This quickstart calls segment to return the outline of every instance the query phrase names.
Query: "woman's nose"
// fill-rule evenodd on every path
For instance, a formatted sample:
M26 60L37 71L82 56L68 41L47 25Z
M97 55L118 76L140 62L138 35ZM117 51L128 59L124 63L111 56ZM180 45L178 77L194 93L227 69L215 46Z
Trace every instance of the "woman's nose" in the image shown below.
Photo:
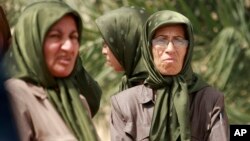
M67 51L69 51L73 49L73 44L71 40L69 39L67 39L67 41L66 39L62 45L61 49Z
M173 43L172 42L171 40L165 47L165 51L163 52L171 52L175 50L175 47Z
M105 46L103 46L102 50L102 54L105 55L107 54L107 47Z

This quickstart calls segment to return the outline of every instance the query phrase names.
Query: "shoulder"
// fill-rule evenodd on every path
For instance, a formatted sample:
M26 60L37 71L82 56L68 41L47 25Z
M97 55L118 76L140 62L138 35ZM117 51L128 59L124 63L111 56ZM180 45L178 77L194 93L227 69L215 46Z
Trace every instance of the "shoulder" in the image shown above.
M134 107L138 107L138 104L142 103L142 101L148 97L146 96L152 94L152 89L149 88L144 86L145 85L139 85L125 90L116 94L111 97L111 103L112 107L116 109L125 110L125 111L133 109Z
M11 79L7 79L5 82L5 86L6 84L7 86L15 84L24 85L26 84L26 82L20 79L14 78L9 78Z
M24 101L28 101L32 98L38 97L39 98L43 99L47 97L43 88L26 82L20 79L12 78L9 79L4 82L4 83L6 90L10 97L24 102Z
M137 85L139 86L135 86L120 92L116 94L111 97L111 101L115 101L114 100L121 102L119 101L126 101L126 103L130 102L134 100L139 100L141 98L142 94L144 94L150 92L151 89L147 87L146 87L143 85Z
M209 87L205 87L197 92L197 95L203 95L204 97L217 98L224 97L224 94L215 88L211 86L207 86Z
M218 104L223 105L224 101L224 94L215 88L210 86L206 87L205 87L200 90L194 94L193 102L198 103L199 103L206 106L211 105L208 107L212 106L213 107Z
M27 83L24 81L20 79L12 78L9 79L4 82L5 87L8 92L8 93L12 94L17 92L20 93L25 93L27 92L29 88Z

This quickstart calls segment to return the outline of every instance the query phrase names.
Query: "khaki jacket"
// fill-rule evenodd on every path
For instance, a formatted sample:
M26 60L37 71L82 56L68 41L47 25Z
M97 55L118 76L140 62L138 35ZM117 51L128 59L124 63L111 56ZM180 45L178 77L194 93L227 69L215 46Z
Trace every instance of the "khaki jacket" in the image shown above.
M154 103L154 97L153 90L143 85L137 86L119 93L111 97L111 124L110 122L111 130L111 141L149 141L149 136L151 121L153 113ZM191 126L191 141L229 141L229 129L227 116L224 107L224 98L223 94L211 87L206 87L196 93L190 94L190 116Z
M10 79L5 82L5 86L10 96L10 100L17 127L21 141L78 141L74 135L71 131L66 125L61 117L50 102L47 96L46 92L43 88L23 81L19 79ZM84 105L89 108L87 103L84 97L81 97Z

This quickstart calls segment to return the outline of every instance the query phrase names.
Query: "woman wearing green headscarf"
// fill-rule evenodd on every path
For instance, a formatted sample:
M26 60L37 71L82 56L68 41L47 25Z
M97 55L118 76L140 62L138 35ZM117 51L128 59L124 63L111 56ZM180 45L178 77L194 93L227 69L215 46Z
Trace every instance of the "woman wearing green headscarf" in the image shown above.
M111 127L111 138L115 141L124 140L128 141L132 140L169 141L228 141L228 125L227 116L224 107L224 98L223 94L202 81L200 77L192 71L191 63L192 53L194 45L193 32L192 26L190 22L185 16L173 11L166 10L157 12L150 16L145 24L143 32L143 40L142 53L146 67L149 73L148 77L143 84L129 89L111 97L112 106Z
M120 91L124 90L133 86L140 84L142 84L146 77L147 77L147 73L145 67L141 58L141 53L140 49L141 43L141 32L144 24L148 16L147 12L142 8L138 8L131 6L133 7L122 7L108 12L100 17L96 19L96 23L99 30L104 40L104 44L103 47L102 52L106 57L108 64L113 67L115 71L120 72L124 72L124 75L122 79L122 83L120 87Z
M22 141L37 140L49 140L53 141L60 140L60 141L67 140L94 141L99 140L89 114L88 104L85 99L81 94L81 89L77 84L75 77L79 71L79 59L78 52L80 43L82 28L82 22L79 14L64 3L56 1L41 1L28 5L22 13L15 27L12 46L5 55L4 62L8 73L9 79L4 83L9 94L13 109L20 137ZM89 91L86 88L85 92Z

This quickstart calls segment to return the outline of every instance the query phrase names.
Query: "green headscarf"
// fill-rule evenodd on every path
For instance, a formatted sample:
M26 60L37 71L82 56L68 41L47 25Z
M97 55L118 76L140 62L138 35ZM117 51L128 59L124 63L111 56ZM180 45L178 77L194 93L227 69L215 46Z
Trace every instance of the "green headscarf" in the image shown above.
M10 74L8 76L21 79L43 87L48 93L49 99L54 105L64 120L67 125L72 131L79 140L84 141L89 140L93 141L98 140L98 138L92 122L90 118L87 113L87 109L83 105L80 99L79 94L79 88L75 85L76 83L72 76L74 76L79 62L79 56L74 69L72 73L69 77L63 78L56 78L50 74L46 65L44 56L43 51L43 44L46 34L50 28L54 24L61 19L64 15L69 14L74 15L78 27L79 35L81 35L82 27L82 22L80 17L78 13L73 10L66 4L58 1L40 1L27 6L19 18L18 22L15 27L13 40L12 46L8 51L4 59L7 70Z
M147 76L146 69L141 58L141 53L140 49L141 43L141 34L143 27L143 25L148 17L148 15L143 8L127 7L122 7L111 11L96 19L96 23L98 28L101 33L103 38L118 61L124 69L125 73L122 79L122 84L120 88L120 91L141 83L144 81Z
M157 12L150 16L145 25L143 33L143 45L142 52L146 67L149 72L149 77L145 81L145 85L150 87L157 91L156 100L150 133L150 140L153 141L167 141L165 140L174 141L178 140L185 141L191 140L190 134L189 105L189 95L207 86L207 84L200 79L201 78L192 72L191 62L194 43L193 36L193 31L192 26L189 20L185 16L173 11L165 10ZM161 75L154 65L152 53L152 45L151 41L157 29L163 26L169 25L171 24L181 24L185 25L187 35L189 43L188 50L186 54L185 59L182 70L179 74L172 76L165 76Z
M99 85L90 75L85 69L82 65L82 61L79 57L77 65L77 69L74 76L75 84L76 85L77 85L80 90L80 92L86 99L88 103L89 107L90 108L92 117L94 117L98 111L100 106L100 102L102 93L102 91Z

